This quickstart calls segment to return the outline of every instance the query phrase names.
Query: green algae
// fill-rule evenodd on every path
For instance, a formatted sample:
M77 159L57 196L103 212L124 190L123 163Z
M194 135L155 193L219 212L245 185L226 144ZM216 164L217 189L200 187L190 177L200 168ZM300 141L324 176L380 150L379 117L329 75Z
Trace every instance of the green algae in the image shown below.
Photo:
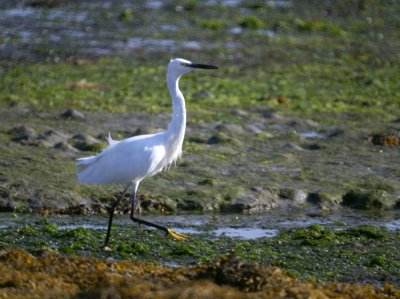
M288 108L276 102L267 101L269 106L276 107L283 113L305 114L321 121L332 122L326 113L356 112L361 114L374 115L382 120L391 120L397 117L398 102L391 100L400 96L400 90L397 83L399 70L396 65L379 69L368 69L369 76L376 79L376 83L366 86L350 79L358 74L352 69L360 67L357 63L353 65L344 64L340 65L323 62L304 65L281 65L277 73L277 67L267 68L259 66L256 74L250 69L240 77L236 77L237 69L227 65L221 66L227 70L211 74L196 74L197 80L191 75L183 80L182 89L187 96L189 111L198 115L193 115L195 121L209 117L213 119L229 117L229 108L238 108L247 109L252 106L261 104L258 99L266 94L273 94L277 92L289 99ZM3 70L3 79L0 83L0 103L2 107L26 103L38 109L63 109L72 107L84 110L123 112L128 111L156 112L165 111L169 102L164 83L164 68L152 65L137 66L131 65L120 59L103 59L99 61L82 65L67 63L52 64L44 63L30 63L22 65L10 65ZM85 88L77 89L71 88L69 84L83 79L108 86L106 90L99 90L95 88ZM192 101L192 95L199 91L197 85L214 96ZM146 85L134 84L137 82L146 82ZM229 78L224 77L229 73ZM212 112L209 107L214 107ZM381 107L386 107L383 112Z
M398 5L377 2L360 11L354 7L343 16L343 7L327 7L323 4L313 6L308 3L295 4L292 9L279 9L270 7L264 3L251 11L251 15L243 16L233 7L196 4L186 11L184 15L176 14L171 18L170 6L148 19L174 25L173 18L180 31L173 36L192 37L194 31L204 41L230 41L232 37L224 28L231 28L242 22L245 27L275 29L277 35L274 39L249 32L240 35L241 46L230 49L221 44L215 51L204 50L201 59L220 65L220 71L204 76L191 74L185 80L184 93L190 102L190 110L202 112L201 118L228 118L229 114L221 108L245 108L261 103L278 108L284 113L311 116L320 121L334 122L335 113L360 113L361 117L355 121L362 121L363 115L379 117L381 121L397 119L398 101L392 101L399 97L399 67L397 51L396 30ZM168 52L159 55L156 63L151 57L143 57L142 61L132 60L123 56L88 60L84 63L62 61L56 64L40 61L20 63L3 61L1 65L0 102L1 107L27 102L39 109L58 109L73 107L86 110L102 110L118 112L137 111L158 112L164 110L168 97L164 84L164 66L170 57ZM140 10L129 8L121 8L129 18L138 19L138 35L143 34L147 24L143 19ZM103 88L73 88L74 84L83 79ZM282 96L289 100L285 106L271 100L271 96ZM240 58L240 64L223 58L235 54ZM160 33L151 37L169 39L169 33ZM206 89L208 93L204 98L197 100L195 96ZM220 20L211 17L222 14L226 16L223 26ZM98 12L87 8L92 17L98 17ZM320 14L325 10L333 16L325 18ZM383 40L378 38L379 32L386 33ZM189 25L179 26L182 21L189 21ZM120 7L116 5L116 15L120 14ZM150 16L156 12L146 11ZM357 28L361 22L364 29ZM325 113L332 113L329 118Z
M109 252L102 250L104 231L82 228L60 229L53 223L44 219L31 224L19 224L14 227L0 231L0 249L11 248L23 248L35 254L45 252L58 252L69 255L86 255L104 258L130 259L155 262L161 264L191 265L214 260L219 256L233 252L242 259L281 267L297 277L306 279L314 277L323 282L335 280L341 281L364 282L368 281L379 285L383 282L392 284L398 287L400 282L399 262L400 258L398 249L400 237L398 232L375 226L363 225L351 228L344 227L338 231L319 225L286 230L274 238L265 238L246 240L224 236L217 237L208 233L191 234L189 240L180 242L165 237L161 232L152 230L142 230L133 225L126 226L114 225Z
M293 278L280 268L244 261L232 254L220 257L215 261L192 267L182 267L173 269L143 262L129 261L102 260L91 257L80 257L64 256L54 253L47 253L37 256L33 256L25 251L17 250L1 250L0 255L0 267L3 271L0 281L0 297L26 298L29 291L29 298L100 298L107 297L130 298L179 298L183 295L195 298L281 298L293 297L310 298L352 298L357 297L370 299L385 298L398 298L400 292L389 284L381 288L369 285L363 286L355 284L333 282L325 284L320 284L315 281L306 281Z

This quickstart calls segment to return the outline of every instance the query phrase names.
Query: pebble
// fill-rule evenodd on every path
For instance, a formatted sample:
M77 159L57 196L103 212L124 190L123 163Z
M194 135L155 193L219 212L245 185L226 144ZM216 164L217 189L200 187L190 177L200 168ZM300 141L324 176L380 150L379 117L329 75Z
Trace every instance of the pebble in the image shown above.
M22 125L12 128L11 131L10 131L13 136L12 140L15 141L22 141L33 142L36 140L37 136L37 134L35 130L31 127L24 125Z
M78 119L82 120L86 118L84 113L81 112L77 110L73 109L68 109L66 110L60 114L61 117L74 119Z
M61 150L65 152L68 152L75 153L79 151L74 147L72 146L68 143L64 141L61 141L53 146L53 148Z
M82 151L90 151L94 150L97 146L101 144L101 142L97 139L90 135L84 134L77 134L72 137L72 138L74 142L74 147Z
M54 130L53 131L52 129L45 132L37 138L38 141L46 147L53 147L57 144L61 142L66 142L67 144L68 137L67 135L61 132Z
M235 124L220 124L215 127L215 130L224 132L234 134L243 134L244 132L243 128L241 125Z

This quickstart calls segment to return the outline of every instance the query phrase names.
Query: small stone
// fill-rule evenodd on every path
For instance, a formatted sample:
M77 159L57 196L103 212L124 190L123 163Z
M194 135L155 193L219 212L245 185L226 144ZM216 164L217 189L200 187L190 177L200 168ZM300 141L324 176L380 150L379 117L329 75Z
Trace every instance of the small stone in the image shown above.
M276 207L277 198L276 194L269 190L263 188L259 186L255 186L248 190L244 190L238 194L233 200L228 203L221 206L221 210L225 212L245 212L243 211L252 212L258 212L268 210L272 208Z
M306 192L300 189L285 188L281 188L279 191L279 195L281 198L290 200L295 203L300 204L302 204L306 203L306 202L308 195Z
M241 125L235 124L220 124L215 127L215 130L233 134L243 134L244 132L243 128Z
M299 128L310 128L308 129L318 128L319 126L319 124L315 121L308 119L292 119L294 120L290 120L287 124L289 126Z
M80 119L85 119L85 115L81 112L77 110L73 109L68 109L61 113L61 116L65 118Z
M132 133L128 135L128 137L132 137L142 135L155 133L156 131L155 129L150 127L144 126L139 128L138 128Z
M397 132L394 131L390 132L377 134L373 134L369 136L368 137L368 141L375 145L392 146L399 146L400 144L400 131Z
M302 151L305 149L303 148L297 144L292 142L291 143L287 143L282 146L281 148L284 149L292 149L300 151Z
M97 139L89 135L83 134L77 134L73 136L73 143L74 147L82 151L95 151L99 150L103 146L101 142Z
M336 210L340 204L342 200L341 195L333 193L317 192L312 192L306 195L306 202L310 203L316 206L322 210Z
M245 125L244 126L245 130L250 133L253 134L259 134L263 132L257 125L253 124L247 124Z
M13 136L12 139L13 141L17 141L34 142L37 137L37 134L34 129L30 127L25 125L22 125L12 128L11 131L10 131Z
M230 112L232 115L241 116L246 116L249 114L246 111L234 108L230 110Z
M34 7L41 7L52 8L60 6L66 3L66 1L64 0L32 0L28 2L28 5Z
M209 98L214 98L214 95L210 92L206 90L203 90L196 92L193 94L193 97L194 99L198 98L202 99Z
M231 137L222 132L218 132L218 133L212 136L207 140L207 144L232 144L237 146L241 146L241 142L237 139L233 137Z
M36 139L39 141L46 147L52 147L61 142L66 142L67 144L68 137L67 135L61 132L54 130L48 130Z
M77 152L79 151L68 143L64 141L61 141L53 146L53 148L61 150L65 152Z
M317 143L309 143L311 144L306 144L302 145L302 148L309 150L320 150L324 148L319 144Z
M376 190L367 192L353 191L353 190L346 193L343 197L342 205L347 206L358 209L389 209L393 208L396 204L397 199L393 196L390 196L386 191L382 190Z

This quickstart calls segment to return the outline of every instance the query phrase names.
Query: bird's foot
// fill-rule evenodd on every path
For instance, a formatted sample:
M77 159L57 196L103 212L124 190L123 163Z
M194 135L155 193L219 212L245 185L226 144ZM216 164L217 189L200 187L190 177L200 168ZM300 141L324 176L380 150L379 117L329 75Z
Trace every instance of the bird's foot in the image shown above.
M178 232L176 232L169 228L167 228L167 236L170 236L179 241L181 241L185 240L189 238L190 237L186 235Z
M102 250L107 252L111 252L112 250L109 246L105 245L103 247L102 245Z

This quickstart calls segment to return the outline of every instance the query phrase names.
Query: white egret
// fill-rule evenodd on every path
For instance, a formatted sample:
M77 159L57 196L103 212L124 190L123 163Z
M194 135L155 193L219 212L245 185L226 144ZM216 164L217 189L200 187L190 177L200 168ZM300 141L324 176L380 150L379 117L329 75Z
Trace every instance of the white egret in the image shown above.
M126 186L121 195L111 207L110 211L108 227L104 246L107 246L109 241L113 217L115 209L127 191L130 186L132 189L130 219L135 222L156 228L163 231L178 240L186 239L185 235L175 232L169 228L152 223L135 217L135 211L136 195L140 182L147 177L152 176L173 163L181 156L184 137L186 126L186 116L185 101L182 93L179 88L179 81L180 77L195 68L206 69L217 69L217 67L203 64L196 64L184 59L179 58L170 60L167 72L167 84L172 100L172 119L166 131L160 133L143 135L131 137L120 141L113 140L110 135L107 139L109 146L96 155L77 159L77 175L80 182L100 184L113 183L125 184Z

